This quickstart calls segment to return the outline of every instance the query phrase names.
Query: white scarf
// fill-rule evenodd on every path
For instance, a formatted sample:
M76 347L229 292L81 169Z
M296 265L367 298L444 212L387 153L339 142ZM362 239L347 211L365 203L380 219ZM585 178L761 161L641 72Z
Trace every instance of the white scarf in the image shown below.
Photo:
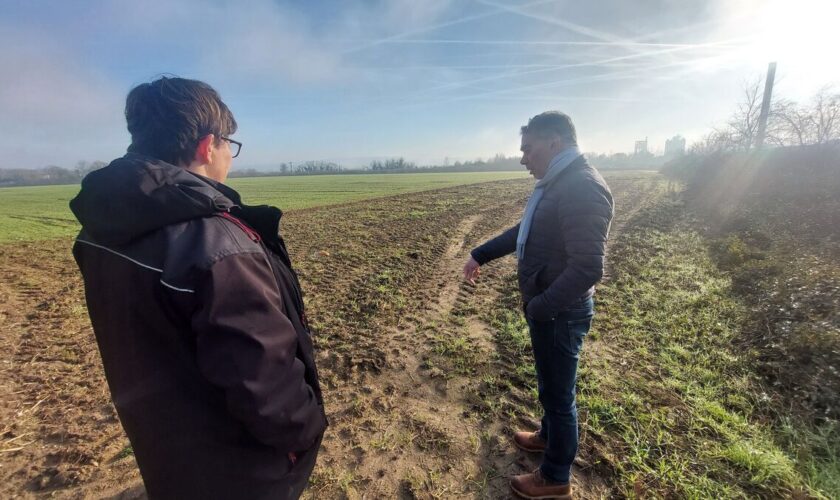
M533 216L540 201L544 193L546 186L576 159L580 156L579 149L575 146L571 146L558 153L551 161L544 177L537 182L533 193L528 202L521 222L517 239L516 252L517 257L520 261L524 257L525 244L527 240L533 220Z

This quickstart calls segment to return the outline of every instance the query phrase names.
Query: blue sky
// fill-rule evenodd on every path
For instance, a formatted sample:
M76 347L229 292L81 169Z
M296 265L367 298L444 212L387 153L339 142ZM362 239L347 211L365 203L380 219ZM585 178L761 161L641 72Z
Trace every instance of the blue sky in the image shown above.
M661 149L667 137L680 133L692 141L726 119L737 103L745 83L761 77L770 59L778 62L777 94L803 101L821 86L840 81L840 66L837 62L839 2L832 0L594 1L486 0L304 1L37 1L0 0L0 168L30 168L53 164L70 167L80 160L109 160L123 154L129 141L122 114L125 95L134 86L164 73L204 80L217 88L241 125L235 137L245 145L235 167L267 166L284 161L336 160L352 167L376 157L400 156L424 164L517 153L519 128L530 116L551 108L566 111L575 120L583 150L605 152L632 151L634 140L649 137L652 149Z

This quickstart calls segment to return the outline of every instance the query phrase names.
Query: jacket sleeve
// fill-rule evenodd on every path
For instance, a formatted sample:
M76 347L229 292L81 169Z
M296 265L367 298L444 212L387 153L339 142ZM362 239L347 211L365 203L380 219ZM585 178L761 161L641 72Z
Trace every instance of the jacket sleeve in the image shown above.
M264 255L252 253L228 256L214 263L202 278L196 290L199 305L191 321L197 337L197 356L199 369L210 382L223 390L230 413L241 422L258 441L285 451L295 452L309 449L326 427L326 422L313 390L304 380L305 366L296 356L298 340L296 331L283 311L282 301L272 272Z
M471 251L471 256L481 265L493 260L512 253L516 251L516 243L519 231L520 224L518 224L496 237L488 241Z
M558 216L567 258L566 267L544 292L532 299L528 304L526 310L527 315L536 320L548 320L556 316L558 312L583 295L603 277L606 243L613 212L613 203L611 195L606 187L592 180L588 183L589 189L574 190L569 198L558 207Z

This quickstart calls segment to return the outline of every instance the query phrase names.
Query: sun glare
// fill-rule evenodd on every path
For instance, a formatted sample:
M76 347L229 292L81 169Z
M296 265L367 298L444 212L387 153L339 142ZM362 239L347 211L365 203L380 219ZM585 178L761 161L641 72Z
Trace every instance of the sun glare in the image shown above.
M756 34L754 41L750 44L747 55L750 59L758 61L777 61L787 74L795 77L788 82L802 92L809 92L809 85L837 82L840 78L840 65L836 64L836 50L840 45L840 31L837 26L837 21L840 17L840 2L832 0L810 0L794 1L777 0L760 7L755 7L753 21L745 21L753 26L752 32Z

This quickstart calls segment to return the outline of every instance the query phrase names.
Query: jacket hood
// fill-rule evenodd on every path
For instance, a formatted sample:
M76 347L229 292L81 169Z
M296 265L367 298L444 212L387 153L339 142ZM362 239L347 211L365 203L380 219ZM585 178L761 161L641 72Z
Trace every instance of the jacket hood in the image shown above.
M86 233L98 242L107 245L118 245L126 243L144 234L165 226L226 211L240 204L239 196L234 190L184 169L150 157L130 152L125 156L115 160L106 167L90 173L83 179L80 192L70 203L70 207Z

